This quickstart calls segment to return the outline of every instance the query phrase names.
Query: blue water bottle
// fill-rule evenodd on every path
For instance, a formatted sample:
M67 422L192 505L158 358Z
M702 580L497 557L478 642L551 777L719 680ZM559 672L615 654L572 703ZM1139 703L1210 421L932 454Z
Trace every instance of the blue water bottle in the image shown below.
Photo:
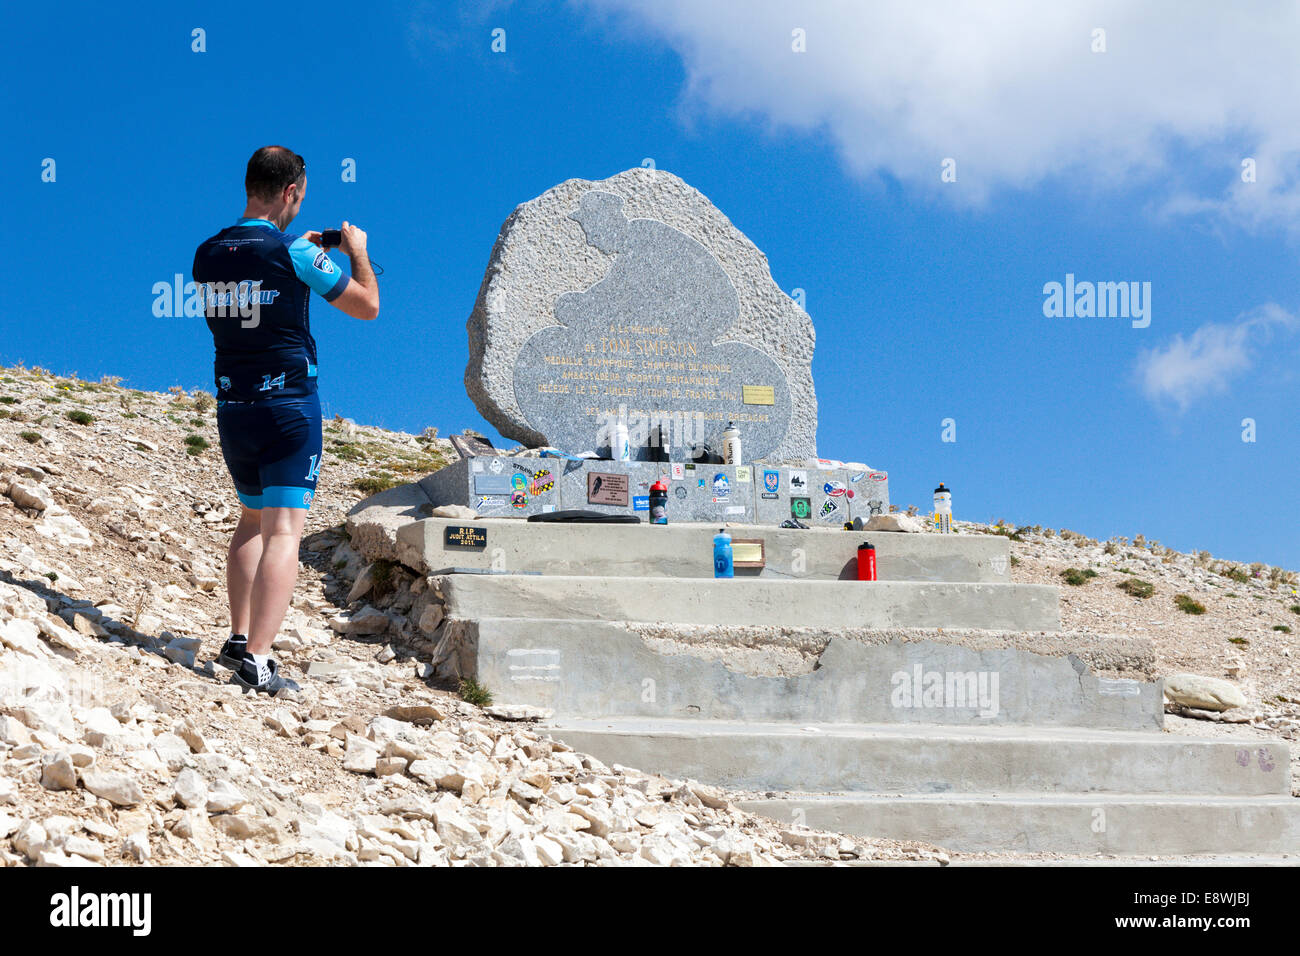
M714 560L715 578L734 578L734 570L732 540L731 535L724 529L719 530L718 534L714 536Z

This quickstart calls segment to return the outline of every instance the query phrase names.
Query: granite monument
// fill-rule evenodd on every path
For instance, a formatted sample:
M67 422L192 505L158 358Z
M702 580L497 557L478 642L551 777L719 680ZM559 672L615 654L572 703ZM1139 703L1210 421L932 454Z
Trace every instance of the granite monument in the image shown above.
M502 434L532 447L547 445L571 452L609 452L615 422L627 423L634 461L657 457L686 461L692 445L703 442L720 451L722 430L732 421L741 429L745 461L799 461L816 457L817 405L810 372L815 337L810 317L772 281L765 256L703 195L669 172L636 168L599 182L571 180L516 208L500 230L469 322L470 361L465 375L467 390L481 412Z

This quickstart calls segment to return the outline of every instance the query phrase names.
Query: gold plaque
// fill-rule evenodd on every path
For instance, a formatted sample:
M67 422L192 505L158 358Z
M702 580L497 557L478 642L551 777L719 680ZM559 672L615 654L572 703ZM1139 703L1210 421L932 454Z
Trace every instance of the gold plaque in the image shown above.
M774 406L775 402L774 386L760 386L742 385L742 400L745 405L761 405Z
M733 556L733 566L742 568L763 568L765 564L764 543L762 539L735 539L732 544Z

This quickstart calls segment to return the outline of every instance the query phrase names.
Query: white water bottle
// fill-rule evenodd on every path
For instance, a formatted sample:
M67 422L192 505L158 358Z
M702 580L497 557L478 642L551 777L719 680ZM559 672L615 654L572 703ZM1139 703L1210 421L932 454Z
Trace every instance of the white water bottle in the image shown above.
M625 462L630 460L630 448L628 427L625 419L620 417L615 425L614 436L611 446L611 456L613 460Z
M742 449L739 429L732 422L728 422L727 426L723 433L723 451L724 463L738 465L742 463Z
M952 533L951 491L941 482L934 492L934 520L937 530L942 533Z

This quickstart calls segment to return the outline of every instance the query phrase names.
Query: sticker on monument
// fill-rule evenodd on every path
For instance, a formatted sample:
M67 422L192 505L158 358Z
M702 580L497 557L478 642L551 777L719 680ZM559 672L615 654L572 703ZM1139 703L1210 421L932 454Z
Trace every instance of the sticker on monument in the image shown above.
M683 480L685 476L685 466L681 463L672 463L671 468L671 477L675 480Z
M508 495L482 495L478 497L474 507L480 514L499 511L503 511L507 505Z
M828 497L824 502L819 512L819 517L823 520L830 521L834 520L834 514L838 509L838 505L835 499Z
M730 496L730 481L724 473L715 473L713 480L713 500L715 503L728 501Z
M482 473L484 469L483 461L475 459L471 461L471 472L477 474Z
M731 515L744 515L746 508L742 505L737 506L729 506L724 509L724 514Z
M866 476L866 472L858 472L850 477L850 483L856 483L862 480Z
M550 513L555 512L558 508L557 504L544 504L541 509L543 513Z
M474 476L474 493L478 495L510 495L514 489L511 477L503 474L499 475L480 474Z
M542 469L532 473L529 485L529 491L531 495L535 497L549 492L554 489L555 479L550 470Z
M742 385L742 403L748 405L764 405L771 406L775 405L775 390L773 386L762 386Z
M688 494L687 487L679 485L674 488L674 493L677 498L683 500L687 498Z
M632 498L633 510L638 511L649 511L649 496L635 496Z
M468 526L453 526L449 525L444 528L444 548L452 548L482 550L486 547L487 539L487 529Z
M868 502L869 514L872 515L881 514L883 511L883 502L879 499L872 499Z
M504 464L500 457L493 457L488 466L489 470L494 474L501 474L504 470Z
M528 497L526 493L520 489L511 494L510 500L513 507L517 509L522 509L528 506Z
M780 483L780 472L777 470L764 470L763 477L764 492L771 493L773 497L779 491Z
M695 471L696 467L694 463L684 463L683 467L684 471Z
M697 486L700 488L706 488L706 479L700 478L698 481Z
M790 474L789 482L792 493L805 494L808 489L807 471L792 471Z
M588 503L626 507L629 502L629 483L627 474L595 473L587 473L588 482L587 495Z
M811 513L810 499L805 497L792 497L790 500L792 518L801 519L806 519L810 517Z
M844 496L847 490L844 483L836 480L826 482L823 486L823 490L826 495L833 497L839 497Z
M879 472L874 472L869 475L870 479L874 481L883 481L887 480L887 474Z
M749 466L738 466L736 469L736 479L737 483L747 483L751 482L751 470Z

